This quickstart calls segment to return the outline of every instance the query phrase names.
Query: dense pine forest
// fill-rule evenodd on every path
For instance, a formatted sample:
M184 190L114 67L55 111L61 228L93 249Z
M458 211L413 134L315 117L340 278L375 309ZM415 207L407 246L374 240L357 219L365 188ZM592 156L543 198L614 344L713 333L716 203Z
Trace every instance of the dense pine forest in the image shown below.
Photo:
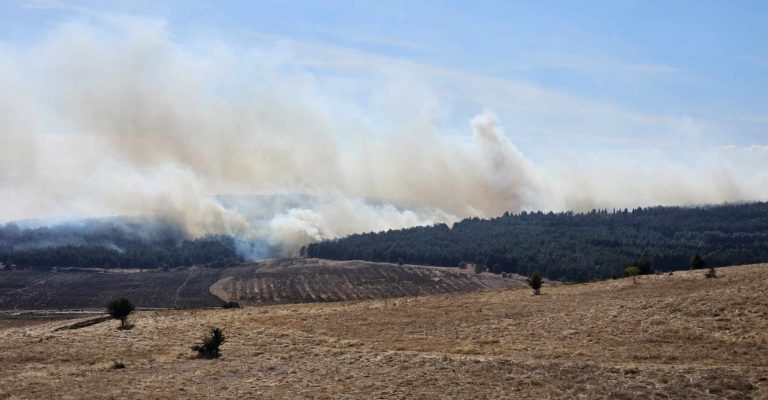
M657 207L628 210L595 210L585 213L564 212L560 213L526 212L489 219L469 218L450 226L444 224L376 233L355 234L348 237L311 244L301 251L307 256L343 260L355 259L455 267L468 263L484 266L496 273L509 272L523 274L540 272L550 279L573 281L585 281L623 276L626 267L635 262L648 263L657 271L669 271L689 268L693 257L698 253L709 266L724 266L768 261L768 202L697 207Z
M188 237L183 228L171 222L147 218L114 218L40 227L23 227L13 223L0 226L0 264L8 268L46 268L61 267L84 268L159 268L198 265L220 266L243 261L237 250L237 239L224 235L212 235L193 239Z
M586 213L559 213L527 212L485 220L477 218L464 219L450 227L444 224L385 232L356 234L345 238L309 244L301 253L306 256L344 260L356 259L453 267L474 263L495 273L512 272L526 275L539 271L550 279L577 281L621 277L628 265L639 262L660 272L689 268L694 255L699 254L710 267L768 261L768 202L699 207L657 207L628 210L596 210ZM189 238L180 226L162 220L117 218L46 227L31 227L14 224L0 225L0 263L3 267L32 268L70 267L87 268L158 268L197 265L222 266L243 261L243 248L255 245L230 236L220 235Z

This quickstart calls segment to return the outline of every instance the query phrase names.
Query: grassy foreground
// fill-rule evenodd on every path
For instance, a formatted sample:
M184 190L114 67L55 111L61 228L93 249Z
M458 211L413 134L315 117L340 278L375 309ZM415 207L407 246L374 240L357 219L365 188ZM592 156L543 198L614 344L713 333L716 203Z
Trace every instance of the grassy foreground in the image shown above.
M543 288L543 296L534 296L524 288L381 300L268 306L223 310L144 311L132 316L133 330L119 331L115 320L75 330L52 331L73 321L0 326L0 399L53 398L248 398L377 399L506 398L667 398L728 399L768 398L768 264L720 269L718 279L704 279L704 270L638 278L638 286L629 279ZM219 360L195 359L190 347L212 326L222 327L227 337ZM110 369L114 359L123 361L125 369Z

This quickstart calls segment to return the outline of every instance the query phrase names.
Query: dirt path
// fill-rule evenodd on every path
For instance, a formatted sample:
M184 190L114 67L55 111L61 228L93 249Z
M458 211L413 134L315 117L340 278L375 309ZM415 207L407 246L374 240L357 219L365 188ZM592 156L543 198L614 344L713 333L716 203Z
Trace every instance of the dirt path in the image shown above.
M233 276L227 276L221 279L220 279L210 286L209 292L223 301L230 301L230 295L227 286L230 285L234 278Z

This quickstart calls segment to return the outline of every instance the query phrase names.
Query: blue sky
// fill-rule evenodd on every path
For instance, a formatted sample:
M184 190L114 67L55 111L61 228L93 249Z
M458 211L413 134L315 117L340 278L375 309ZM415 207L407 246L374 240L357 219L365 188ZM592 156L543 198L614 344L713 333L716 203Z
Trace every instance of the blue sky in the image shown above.
M123 13L163 18L180 37L201 30L217 30L236 38L239 32L265 33L301 40L321 42L502 79L519 80L639 111L707 119L740 131L727 135L739 144L750 144L768 134L764 118L768 111L768 23L768 3L760 1L593 1L524 2L502 1L467 2L357 1L352 2L252 1L111 2L95 1L68 3L103 12ZM77 12L59 2L3 1L0 7L1 36L14 41L30 40L61 21L77 16Z

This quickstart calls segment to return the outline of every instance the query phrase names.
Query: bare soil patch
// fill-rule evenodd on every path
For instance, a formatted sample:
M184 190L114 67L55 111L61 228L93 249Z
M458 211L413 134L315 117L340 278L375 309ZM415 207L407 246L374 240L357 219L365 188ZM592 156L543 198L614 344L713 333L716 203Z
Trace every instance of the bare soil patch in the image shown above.
M449 293L525 286L522 277L506 278L492 274L470 274L463 270L433 267L403 265L357 261L336 261L313 259L288 259L256 264L253 268L234 271L212 285L210 291L223 299L237 301L242 304L273 304L340 301L385 298L443 293Z
M312 259L288 259L224 268L186 268L167 271L145 270L128 273L124 270L0 270L0 310L45 310L102 309L108 300L117 297L128 297L140 308L180 308L219 307L224 300L234 300L246 304L270 304L337 301L419 295L435 293L457 292L519 286L523 284L521 279L505 278L491 274L474 275L455 269L350 261L341 262Z

